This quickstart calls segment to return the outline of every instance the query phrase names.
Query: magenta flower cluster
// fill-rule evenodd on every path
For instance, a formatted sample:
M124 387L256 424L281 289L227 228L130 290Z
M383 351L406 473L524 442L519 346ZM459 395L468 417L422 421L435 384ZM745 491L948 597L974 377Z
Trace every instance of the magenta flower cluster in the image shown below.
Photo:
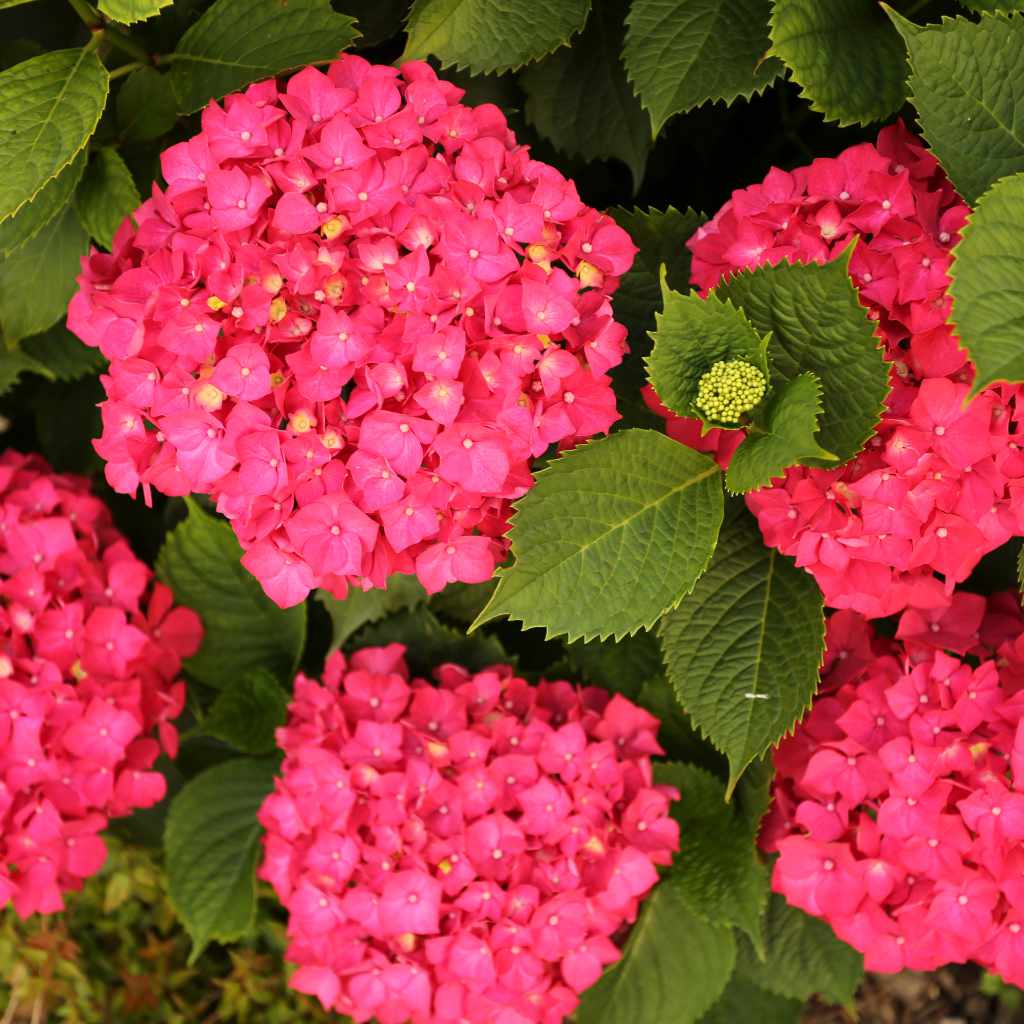
M530 685L506 665L474 673L449 663L436 670L437 686L409 675L400 644L329 657L322 684L299 675L287 726L277 732L285 757L281 778L259 814L267 831L261 877L271 882L289 912L287 959L300 965L290 984L354 1019L389 1024L456 1024L468 1020L507 1024L558 1024L574 1011L581 993L619 956L618 941L679 844L678 824L667 814L677 791L653 784L650 756L659 753L658 720L619 695L558 681Z
M854 612L836 612L828 623L828 649L821 691L810 714L776 752L775 804L761 834L762 846L779 853L772 884L789 902L829 921L839 936L864 953L867 968L880 971L931 970L949 962L977 961L1016 985L1024 984L1024 618L1014 593L991 598L958 592L948 609L923 613L909 609L901 616L896 639L883 638Z
M133 555L102 502L90 494L86 479L55 474L40 458L7 452L0 456L0 858L0 909L11 903L20 916L62 910L62 892L77 888L105 862L105 846L99 835L110 819L159 802L165 794L165 778L152 769L161 747L173 757L178 747L173 721L184 707L185 683L176 681L182 658L196 652L203 632L194 611L173 607L169 589L152 581L152 572Z
M948 606L955 585L965 580L982 556L1024 531L1024 459L1018 441L1023 410L1017 386L991 386L964 408L973 371L947 322L949 257L968 212L932 156L898 124L882 130L877 145L863 144L789 173L773 170L762 184L739 191L691 240L694 282L706 290L730 273L768 262L827 262L858 239L850 265L852 279L885 346L893 387L881 425L863 452L838 470L791 468L782 480L747 496L767 543L792 556L816 578L829 605L876 617L914 608ZM701 441L693 423L675 420L670 429L681 440L715 451L726 462L742 433L716 431Z
M325 72L305 68L281 89L270 80L206 107L200 133L161 156L165 182L118 232L110 255L94 252L85 261L68 319L71 330L110 359L99 451L115 491L211 494L245 548L244 563L278 605L294 605L319 585L343 598L348 586L381 586L393 572L415 573L431 593L452 581L481 582L505 554L508 504L531 486L530 461L553 445L565 447L608 429L618 417L607 371L624 356L626 329L614 321L609 297L632 262L636 247L612 219L582 204L572 182L519 146L497 106L460 104L463 92L418 61L394 69L345 54Z

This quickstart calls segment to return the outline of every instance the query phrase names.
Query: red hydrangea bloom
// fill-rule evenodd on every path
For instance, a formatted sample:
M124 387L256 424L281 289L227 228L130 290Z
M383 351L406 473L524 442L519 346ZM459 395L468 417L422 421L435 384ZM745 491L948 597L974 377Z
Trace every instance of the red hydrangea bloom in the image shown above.
M259 875L270 882L290 914L287 959L300 965L290 984L358 1021L425 1024L560 1022L572 1013L582 992L619 956L618 941L679 844L678 825L667 813L677 791L653 784L650 755L659 753L657 719L620 696L559 681L531 685L500 664L475 674L449 663L435 671L437 686L408 674L402 644L329 657L322 683L298 676L288 725L277 732L285 757L281 778L261 809L265 855Z
M298 603L317 585L343 597L348 586L382 586L391 572L415 573L430 592L454 580L481 582L504 555L508 505L530 487L532 458L607 430L618 417L607 371L622 361L627 330L613 319L609 297L632 262L636 247L612 219L581 203L573 183L518 145L498 107L461 105L462 91L419 62L380 67L348 54L323 72L307 67L282 86L268 80L206 107L200 133L161 156L165 181L118 232L111 252L87 256L69 312L69 328L109 358L102 436L96 443L112 487L123 493L211 494L246 551L243 562L280 606Z
M103 865L106 851L100 834L111 818L157 803L165 795L165 778L151 769L162 747L171 757L177 752L177 733L172 721L184 707L185 685L176 679L182 659L196 652L203 632L197 615L187 608L173 608L171 594L133 554L84 478L56 474L39 458L9 451L0 455L0 910L10 903L20 916L62 910L62 893L77 888Z
M876 636L866 621L849 610L834 613L828 623L828 650L819 694L809 715L775 753L774 805L761 831L761 846L778 853L772 886L792 904L828 921L838 936L865 954L867 968L878 971L931 970L950 962L976 961L1017 985L1024 983L1024 738L1024 620L1015 594L988 599L959 591L943 613L903 612L895 639Z
M1024 531L1024 461L1017 441L1024 412L1018 387L992 386L963 408L973 371L949 326L948 270L951 250L969 212L933 158L899 123L882 130L876 145L864 143L789 173L773 169L763 183L737 192L690 240L693 281L704 291L737 270L783 261L823 263L838 256L857 238L849 273L885 347L893 385L885 416L865 450L838 470L792 468L770 486L747 495L747 504L756 515L766 542L791 556L815 576L830 607L853 609L874 618L912 607L938 609L948 605L955 584L965 580L981 557ZM669 434L726 462L744 435L739 431L712 431L702 438L697 423L669 416ZM653 393L647 400L662 413Z

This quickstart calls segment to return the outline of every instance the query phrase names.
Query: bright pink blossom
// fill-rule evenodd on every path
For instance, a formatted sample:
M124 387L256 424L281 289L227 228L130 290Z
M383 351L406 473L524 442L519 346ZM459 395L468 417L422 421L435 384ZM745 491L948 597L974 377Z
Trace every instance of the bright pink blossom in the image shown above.
M650 754L662 752L656 741L658 721L626 700L594 688L580 690L563 681L530 685L503 665L473 674L450 663L436 670L436 685L409 675L400 644L329 657L322 684L299 675L288 724L277 733L285 755L281 778L259 814L266 831L261 876L271 883L290 914L288 959L299 965L291 985L355 1020L448 1024L466 1020L559 1023L574 1012L579 993L597 981L604 966L617 960L623 932L679 846L679 828L668 812L676 790L651 784Z
M1024 735L1024 614L1011 594L986 599L963 593L946 615L932 620L938 629L921 628L922 617L914 610L903 612L895 640L875 635L865 621L849 612L834 613L828 625L829 652L819 695L809 715L775 753L774 805L760 833L763 849L778 852L772 886L792 904L828 921L840 937L864 953L869 970L931 970L950 962L976 961L1017 985L1024 982L1020 924L1024 799L1020 736ZM969 622L974 636L968 639L959 627ZM944 652L942 646L958 647L957 656Z
M88 255L69 312L70 329L109 358L102 435L95 443L112 487L122 493L210 494L245 548L244 564L278 605L294 605L319 585L343 597L349 587L382 587L392 573L415 573L429 590L488 578L505 554L509 505L531 486L530 462L554 444L563 449L609 429L618 416L608 374L626 352L626 328L614 321L610 298L637 250L611 218L583 205L572 183L519 145L496 106L463 106L462 92L419 61L394 69L347 54L325 72L307 67L286 83L261 82L203 111L202 132L161 155L165 181L119 230L111 254Z
M64 892L80 888L83 880L99 871L107 855L101 836L110 819L159 802L166 792L165 778L152 768L161 748L172 757L177 752L177 731L172 723L185 705L184 683L176 680L183 658L196 653L203 631L193 611L172 606L171 594L132 553L84 478L55 474L41 459L9 451L0 456L0 808L0 910L9 903L20 916L62 910Z

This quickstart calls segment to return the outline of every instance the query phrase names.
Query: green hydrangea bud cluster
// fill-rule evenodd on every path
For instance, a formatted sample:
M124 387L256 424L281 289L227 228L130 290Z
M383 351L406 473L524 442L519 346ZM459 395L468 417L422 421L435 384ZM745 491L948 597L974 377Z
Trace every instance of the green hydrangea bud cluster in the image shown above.
M717 362L700 378L695 406L707 420L722 423L734 423L739 421L741 416L755 407L765 395L767 384L764 374L755 366L742 360L725 360Z

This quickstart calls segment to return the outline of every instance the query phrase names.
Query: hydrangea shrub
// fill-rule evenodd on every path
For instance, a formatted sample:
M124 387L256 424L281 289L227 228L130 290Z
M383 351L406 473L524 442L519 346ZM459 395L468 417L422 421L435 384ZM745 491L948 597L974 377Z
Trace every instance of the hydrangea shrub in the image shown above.
M1024 17L1016 0L822 4L807 0L57 0L0 4L0 91L8 116L0 141L0 837L0 1003L4 1024L97 1020L103 955L136 924L138 957L109 988L117 1019L180 1024L182 1014L423 1024L714 1024L748 1018L797 1023L808 1000L853 1006L862 976L965 964L1024 985L1023 611L1024 468L1019 401L1024 378L1024 150L1019 133ZM94 921L102 884L111 920Z

